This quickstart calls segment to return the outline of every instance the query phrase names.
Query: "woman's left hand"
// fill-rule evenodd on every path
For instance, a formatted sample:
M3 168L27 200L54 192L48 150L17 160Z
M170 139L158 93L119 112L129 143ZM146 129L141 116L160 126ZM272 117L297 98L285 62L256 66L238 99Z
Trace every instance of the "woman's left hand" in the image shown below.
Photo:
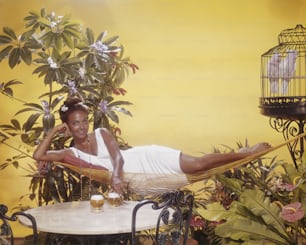
M121 194L126 193L127 188L126 183L119 177L121 176L114 176L113 174L111 181L111 187L113 191L119 193L117 194Z

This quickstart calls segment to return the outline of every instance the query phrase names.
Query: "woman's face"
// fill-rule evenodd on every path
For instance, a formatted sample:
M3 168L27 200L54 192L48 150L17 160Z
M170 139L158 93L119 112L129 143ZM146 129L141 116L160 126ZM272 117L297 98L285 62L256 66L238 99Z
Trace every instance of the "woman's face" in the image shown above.
M68 125L70 132L73 138L85 138L87 137L88 129L89 129L88 114L83 111L79 110L77 110L70 114L68 117L67 125Z

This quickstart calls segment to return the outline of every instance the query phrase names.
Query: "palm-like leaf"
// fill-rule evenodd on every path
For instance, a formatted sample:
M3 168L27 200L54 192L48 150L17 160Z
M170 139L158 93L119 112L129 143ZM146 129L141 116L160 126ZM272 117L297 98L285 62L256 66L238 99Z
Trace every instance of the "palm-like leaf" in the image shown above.
M266 245L268 240L271 244L286 245L289 243L277 234L271 231L272 230L267 230L266 226L256 222L245 219L234 220L236 221L229 221L221 225L217 226L216 230L216 234L222 237L229 237L235 240L251 241L255 242L259 242L266 241Z
M283 221L280 217L280 208L276 205L270 202L269 198L265 197L264 193L257 189L253 190L244 190L240 196L239 201L235 201L231 204L230 209L226 210L224 208L221 204L215 203L207 205L207 210L200 209L196 211L203 217L212 221L217 221L226 220L226 222L216 227L216 234L222 237L228 237L238 241L239 239L246 240L264 240L273 242L281 245L293 242L293 239L287 231Z
M19 39L17 38L15 33L12 29L8 27L3 27L3 31L5 35L0 35L0 45L6 45L0 52L0 61L1 61L8 56L8 61L10 68L13 68L23 60L27 65L30 65L32 61L32 49L37 49L42 48L40 44L32 35L34 31L27 31L21 34Z

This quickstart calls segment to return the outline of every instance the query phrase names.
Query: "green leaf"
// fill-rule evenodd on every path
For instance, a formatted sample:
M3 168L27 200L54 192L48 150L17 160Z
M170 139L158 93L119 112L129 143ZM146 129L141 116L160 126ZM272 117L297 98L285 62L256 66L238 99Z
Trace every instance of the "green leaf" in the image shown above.
M2 90L2 92L10 96L13 96L13 90L10 88L6 88Z
M56 50L57 49L58 51L62 50L62 38L61 40L60 36L54 35L53 38L53 42Z
M225 210L223 206L219 203L211 203L207 205L206 209L202 208L197 208L196 211L200 216L207 220L212 221L218 221L225 220L229 219L232 215L235 215L235 213L229 210Z
M5 44L7 44L11 42L13 40L9 37L4 35L0 35L0 45Z
M65 74L62 69L56 69L54 73L54 77L53 81L56 81L61 84L65 84L64 83L66 79L64 78L66 78Z
M96 39L96 43L98 41L102 41L107 34L107 33L108 32L104 31L98 35Z
M116 113L110 110L106 110L106 113L109 118L114 122L118 124L119 122L119 118L116 114Z
M23 133L25 134L21 134L21 138L22 142L28 144L29 142L29 137L27 133Z
M86 29L86 34L88 41L89 44L93 44L94 42L94 36L93 31L89 28Z
M53 35L51 31L48 31L50 32L46 32L43 36L40 37L41 42L42 41L45 48L49 48L53 41Z
M71 54L71 52L69 51L65 51L67 52L63 52L60 56L59 54L59 58L60 60L64 60L68 59Z
M32 38L29 39L24 43L24 47L26 47L30 49L41 49L42 47L42 46L36 39Z
M18 161L13 161L12 164L17 170L19 166L19 165Z
M23 61L28 65L30 65L32 61L32 54L30 50L28 48L24 47L25 48L21 48L20 51L20 55Z
M62 33L62 36L63 40L67 46L71 49L74 49L74 42L73 38L69 35L65 33Z
M117 106L113 107L111 107L111 109L122 113L124 114L132 117L132 116L131 112L127 110L124 108Z
M65 96L59 96L55 98L52 102L50 107L52 110L56 108L55 107L59 104L57 103L61 102L64 97Z
M275 243L270 241L260 240L261 241L257 240L249 240L247 241L242 242L244 243L239 243L236 245L275 245ZM230 242L229 245L231 244Z
M8 55L10 51L13 47L12 45L5 47L4 49L0 51L0 61L6 57L8 56L6 55Z
M23 33L22 34L20 38L20 40L24 42L25 41L26 41L30 38L31 38L35 31L36 30L32 29Z
M88 68L89 67L94 63L94 55L92 54L88 54L85 59L85 64Z
M5 168L9 166L9 164L7 163L2 163L4 164L0 164L0 170L4 170Z
M77 57L81 57L80 58L87 55L88 53L87 49L86 51L82 51L77 54Z
M41 17L45 17L46 16L46 12L45 8L41 8L41 9L40 13Z
M29 107L25 108L24 108L15 113L15 115L17 115L24 112L35 111L42 113L44 112L43 107L41 105L33 103L27 103L24 105Z
M14 68L18 63L20 59L20 52L19 48L16 48L12 49L12 50L9 55L9 64L10 68Z
M288 242L277 234L268 229L265 225L252 221L245 219L232 219L216 227L215 231L218 236L230 238L236 240L241 240L245 241L252 240L258 240L260 241L265 240L273 242L280 245L287 245Z
M32 10L28 12L30 13L29 14L34 17L36 18L40 17L39 12Z
M132 103L127 101L116 101L109 103L108 106L112 106L127 105L132 105Z
M69 36L69 34L72 35L72 36L77 38L77 39L81 38L81 35L79 31L71 28L65 28L64 33L68 34Z
M104 44L109 46L110 45L116 42L119 38L119 36L114 36L108 39L103 42Z
M36 114L31 114L29 118L27 120L23 125L23 130L25 130L25 132L26 132L32 129L33 125L34 125L41 114L42 113L34 113Z
M16 130L20 130L21 128L21 126L18 120L14 119L12 119L11 122Z
M263 192L258 190L245 190L240 197L240 202L242 203L255 215L262 218L267 225L271 226L275 229L281 234L286 232L286 229L284 225L283 221L280 217L280 209L276 204L272 203L271 202L269 198L265 196Z
M217 174L216 177L224 186L228 186L232 191L238 194L241 193L243 188L241 187L245 184L244 183L242 180L234 178L228 178L226 177L222 174Z
M77 57L74 57L70 58L62 62L63 65L68 65L81 64L81 60Z
M27 106L31 107L40 111L43 111L43 107L39 104L35 103L26 103L25 106Z
M16 34L15 34L14 30L8 27L4 27L3 30L3 32L7 34L8 36L15 40L17 40Z
M37 67L33 72L33 74L40 73L42 75L47 73L47 72L50 68L50 66L48 65L44 65Z
M44 83L47 85L51 84L54 80L55 82L55 69L49 69L46 74L44 79Z
M23 83L17 80L11 80L9 81L5 84L5 87L18 84L22 84Z

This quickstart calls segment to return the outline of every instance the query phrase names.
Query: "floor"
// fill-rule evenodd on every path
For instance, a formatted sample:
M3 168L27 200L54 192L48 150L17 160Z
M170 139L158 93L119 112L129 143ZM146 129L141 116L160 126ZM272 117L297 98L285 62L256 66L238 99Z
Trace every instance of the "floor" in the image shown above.
M23 245L24 243L24 238L15 238L14 241L14 245Z

